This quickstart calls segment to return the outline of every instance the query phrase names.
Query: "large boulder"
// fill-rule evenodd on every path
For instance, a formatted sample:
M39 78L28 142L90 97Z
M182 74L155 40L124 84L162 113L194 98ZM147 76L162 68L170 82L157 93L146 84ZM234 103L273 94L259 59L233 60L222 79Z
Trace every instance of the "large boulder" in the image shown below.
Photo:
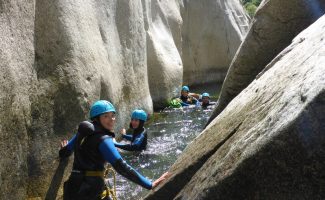
M262 71L267 64L286 47L287 47L295 36L324 14L325 8L325 0L264 0L261 4L256 13L249 31L244 41L239 48L230 66L222 87L218 104L208 122L209 123L226 107L228 103L253 81L257 74Z
M109 99L118 109L118 125L123 125L129 118L130 111L136 107L140 107L150 112L152 111L152 103L148 83L146 56L146 32L144 26L142 2L125 0L117 1L71 1L67 2L59 1L36 1L35 31L36 71L38 82L36 93L37 95L32 104L32 125L30 129L29 156L29 183L28 196L42 196L48 193L50 184L61 184L53 181L53 173L58 167L57 151L60 138L68 138L72 136L78 123L82 120L87 119L90 105L97 99Z
M238 0L217 1L205 0L184 0L184 6L182 10L182 16L183 20L182 33L183 38L182 47L182 58L184 67L183 78L185 84L192 85L198 84L222 82L228 69L229 65L245 35L248 29L249 23L249 17Z
M28 136L29 128L31 124L31 97L34 91L33 85L36 83L36 76L34 66L34 7L34 1L26 1L22 3L18 1L4 0L0 4L0 61L0 139L0 149L1 153L0 164L0 199L25 199L26 195L26 181L28 177L28 166L27 162L29 141Z
M161 108L165 106L168 99L175 97L177 94L177 89L181 87L182 81L183 65L177 45L180 46L181 38L181 32L182 20L179 9L179 4L174 0L159 1L157 0L149 0L144 1L146 29L147 35L147 47L148 75L150 91L153 102L156 108Z
M118 127L125 125L133 108L140 107L151 113L153 109L153 104L158 105L177 94L177 89L182 85L183 69L181 56L182 48L182 29L183 21L180 13L184 8L183 1L165 1L151 0L133 1L129 0L107 1L100 0L84 1L19 1L5 0L0 3L0 36L1 40L0 49L1 66L0 87L0 134L1 138L0 147L2 153L0 172L0 199L27 199L25 198L55 199L65 177L69 172L66 168L68 162L60 162L58 158L59 140L69 138L75 133L78 122L87 119L90 106L97 99L108 99L117 107Z
M253 82L228 104L221 114L189 145L171 168L169 172L173 175L160 187L145 199L285 199L325 199L325 193L322 187L325 182L325 133L325 34L325 15L296 37L291 45L275 58Z

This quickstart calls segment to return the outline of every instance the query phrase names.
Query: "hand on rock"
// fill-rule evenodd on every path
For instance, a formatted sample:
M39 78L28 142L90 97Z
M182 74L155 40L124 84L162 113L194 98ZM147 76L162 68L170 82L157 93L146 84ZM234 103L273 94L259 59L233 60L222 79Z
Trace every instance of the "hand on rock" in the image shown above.
M158 185L164 181L170 176L169 172L165 172L163 175L152 183L152 189L153 189L158 186Z

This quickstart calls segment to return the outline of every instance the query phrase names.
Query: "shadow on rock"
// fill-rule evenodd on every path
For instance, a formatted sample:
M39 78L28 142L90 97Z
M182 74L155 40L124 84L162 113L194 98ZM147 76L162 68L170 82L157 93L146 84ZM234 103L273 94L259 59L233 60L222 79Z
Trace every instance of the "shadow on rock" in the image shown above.
M55 171L55 174L54 174L50 185L45 198L47 200L54 200L57 198L57 194L61 184L62 180L64 176L64 171L68 164L69 159L61 159L57 168Z

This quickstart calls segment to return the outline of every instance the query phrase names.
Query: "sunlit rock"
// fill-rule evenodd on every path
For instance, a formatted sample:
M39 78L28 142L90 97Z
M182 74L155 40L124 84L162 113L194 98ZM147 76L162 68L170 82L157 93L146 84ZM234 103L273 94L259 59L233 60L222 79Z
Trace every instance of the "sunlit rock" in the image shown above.
M239 94L242 90L248 86L273 58L289 45L294 37L325 13L325 0L264 0L261 4L256 13L249 31L244 41L241 45L230 66L220 94L218 105L210 118L209 123L224 109L231 100Z
M253 82L231 101L228 105L194 141L189 145L170 169L171 177L159 188L145 199L285 199L325 199L325 194L323 189L325 160L324 161L325 145L325 47L325 17L322 17L295 38L290 45L269 63Z

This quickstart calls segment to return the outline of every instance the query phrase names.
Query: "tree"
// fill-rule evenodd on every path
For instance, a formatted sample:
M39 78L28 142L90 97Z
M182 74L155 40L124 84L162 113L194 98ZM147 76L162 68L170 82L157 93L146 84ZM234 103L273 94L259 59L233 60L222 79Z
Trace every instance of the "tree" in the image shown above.
M241 0L241 1L249 15L252 17L253 17L255 13L257 8L260 4L262 0Z

